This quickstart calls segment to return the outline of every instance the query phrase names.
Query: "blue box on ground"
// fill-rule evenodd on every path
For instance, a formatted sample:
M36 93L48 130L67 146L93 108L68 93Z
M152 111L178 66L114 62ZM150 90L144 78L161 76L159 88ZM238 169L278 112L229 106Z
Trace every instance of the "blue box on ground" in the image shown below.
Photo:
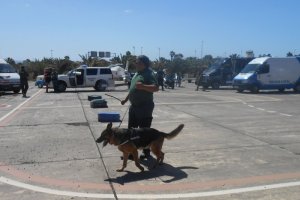
M122 121L120 119L120 114L116 112L102 112L98 113L98 122L118 122Z
M91 101L97 99L102 99L102 96L96 95L89 95L88 97L88 101Z
M102 99L95 99L90 102L90 107L93 108L106 108L108 107L107 104L106 100Z

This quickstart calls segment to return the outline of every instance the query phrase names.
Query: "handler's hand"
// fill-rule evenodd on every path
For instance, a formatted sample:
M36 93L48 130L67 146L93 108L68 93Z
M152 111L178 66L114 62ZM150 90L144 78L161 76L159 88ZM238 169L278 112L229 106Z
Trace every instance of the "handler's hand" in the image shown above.
M123 105L128 101L126 100L122 100L121 103L121 105Z
M140 89L139 90L143 89L143 85L144 86L141 82L137 82L136 85L136 89Z

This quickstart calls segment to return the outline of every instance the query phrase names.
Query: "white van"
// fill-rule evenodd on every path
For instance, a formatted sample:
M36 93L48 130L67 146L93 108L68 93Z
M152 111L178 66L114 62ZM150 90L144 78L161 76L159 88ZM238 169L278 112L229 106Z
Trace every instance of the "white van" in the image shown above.
M238 92L243 92L243 90L249 90L254 93L257 93L260 89L265 90L269 90L276 89L282 92L286 89L294 89L294 91L299 92L300 90L300 57L288 57L280 58L264 57L260 57L262 58L257 58L248 63L242 71L234 78L233 83L234 88L236 88Z
M20 91L20 77L15 68L9 64L3 59L0 59L0 91L12 91L15 93L19 93Z
M74 88L93 87L95 90L99 91L112 90L116 87L115 86L111 69L108 67L89 67L85 65L81 65L81 66L75 69L70 71L66 74L60 75L58 75L58 84L57 88L59 92L63 92L68 88ZM52 82L51 82L49 87L53 87Z

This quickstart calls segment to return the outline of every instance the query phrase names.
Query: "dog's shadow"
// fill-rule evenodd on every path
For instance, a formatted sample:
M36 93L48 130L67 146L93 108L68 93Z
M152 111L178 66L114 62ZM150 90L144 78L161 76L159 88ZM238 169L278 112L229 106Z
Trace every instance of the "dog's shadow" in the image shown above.
M151 169L152 166L155 161L156 160L152 157L149 159L141 161L141 164L148 167L148 171L146 168L144 172L136 172L124 171L127 173L124 175L119 177L106 179L105 181L109 181L115 183L117 183L123 185L127 183L156 178L156 179L160 179L162 182L166 183L170 183L174 181L180 180L188 177L188 174L183 171L183 169L199 169L195 167L186 166L178 167L174 167L166 163L163 163L163 164Z

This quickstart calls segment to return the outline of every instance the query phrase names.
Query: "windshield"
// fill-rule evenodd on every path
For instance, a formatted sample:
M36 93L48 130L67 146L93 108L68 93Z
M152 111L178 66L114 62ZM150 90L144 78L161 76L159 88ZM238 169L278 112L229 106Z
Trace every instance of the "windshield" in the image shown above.
M253 73L257 71L260 65L261 67L261 64L247 64L245 68L240 72L243 73Z
M16 71L11 65L7 64L0 64L0 73L16 73Z
M214 72L216 69L220 68L220 65L216 64L211 65L208 69L207 69L203 72L208 73Z

